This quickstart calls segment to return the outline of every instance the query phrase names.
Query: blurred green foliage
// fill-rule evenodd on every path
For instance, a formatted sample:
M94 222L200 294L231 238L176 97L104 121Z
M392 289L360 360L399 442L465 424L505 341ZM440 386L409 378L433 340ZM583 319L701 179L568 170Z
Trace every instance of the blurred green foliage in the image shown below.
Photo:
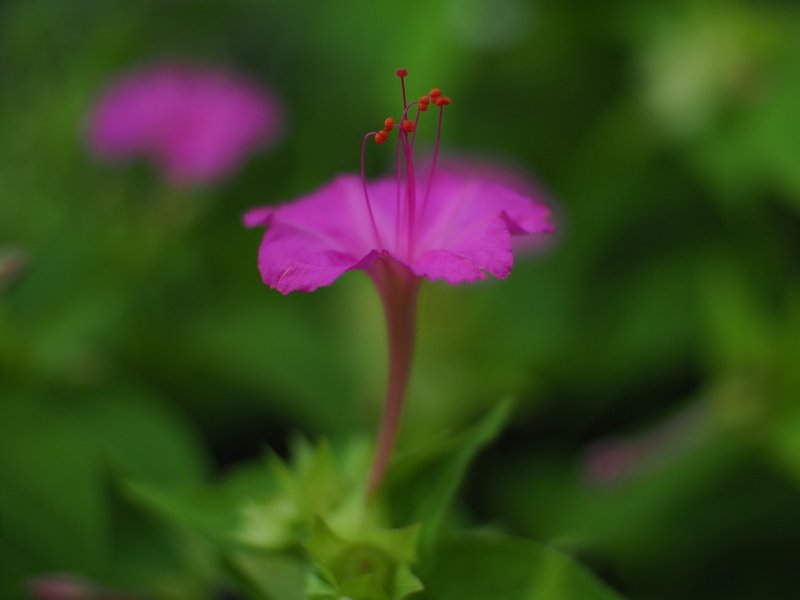
M793 596L800 536L800 370L800 120L800 7L788 1L691 0L651 3L532 0L279 2L6 0L0 3L0 596L19 597L25 578L52 571L74 571L108 585L137 588L181 569L203 571L204 550L187 567L185 543L169 537L120 490L122 479L189 487L237 462L257 459L265 445L282 451L291 430L338 439L372 432L379 412L384 373L382 316L372 285L357 273L311 295L282 296L262 287L255 265L259 234L241 230L240 215L249 206L292 198L357 165L359 138L399 105L394 67L408 66L412 90L441 86L455 100L445 125L444 147L511 161L534 175L556 208L559 233L551 249L518 259L509 281L468 286L425 285L421 296L419 346L400 448L422 448L446 430L456 430L508 392L521 399L510 429L472 468L462 505L450 519L492 522L498 530L542 540L580 557L625 596L652 598L783 598ZM274 152L255 155L235 178L203 191L171 191L145 166L97 165L86 149L84 123L101 86L118 73L166 55L228 65L275 89L289 109L288 138ZM599 439L625 459L621 467L593 478ZM501 543L516 560L554 560L526 542ZM370 151L369 170L379 174L392 157ZM442 569L471 569L448 562Z

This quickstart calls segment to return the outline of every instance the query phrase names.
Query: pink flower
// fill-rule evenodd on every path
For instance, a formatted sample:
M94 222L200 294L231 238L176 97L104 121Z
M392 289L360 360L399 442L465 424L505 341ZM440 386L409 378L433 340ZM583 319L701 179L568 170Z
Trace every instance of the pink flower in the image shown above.
M115 161L144 156L155 162L169 181L178 185L194 185L212 182L228 175L236 169L257 146L275 142L281 132L282 112L276 99L265 90L237 75L218 68L201 67L172 63L165 63L125 75L110 86L102 95L92 110L89 120L89 138L91 146L101 157Z
M511 237L552 233L548 206L483 174L436 170L443 113L451 101L436 88L416 102L406 101L405 69L398 70L403 93L403 114L399 120L396 175L368 183L364 176L364 152L369 138L382 145L395 128L395 119L387 118L381 131L368 133L362 141L361 175L343 175L295 202L253 209L243 217L247 227L263 226L267 229L260 247L259 267L264 283L285 294L294 291L312 291L333 282L345 272L358 269L366 271L375 282L383 302L387 320L390 354L390 366L386 408L370 485L372 491L378 487L390 455L399 420L413 352L417 292L422 279L441 279L452 284L484 279L487 273L502 279L510 275L513 259ZM421 172L413 163L417 125L431 103L439 109L436 139L430 167ZM408 119L411 107L417 107L414 121Z
M285 294L294 291L311 291L331 283L348 270L361 269L371 273L377 260L389 259L397 266L408 269L413 276L443 280L455 284L483 279L487 273L503 279L510 273L513 259L511 236L551 233L550 208L520 191L483 174L435 169L436 153L433 158L434 166L418 181L413 163L413 137L401 130L398 143L398 177L386 177L370 183L356 175L342 175L315 191L291 203L254 209L245 214L244 221L248 227L265 226L267 230L260 247L259 266L264 283ZM364 140L381 134L371 132ZM403 157L407 160L405 167L400 162Z

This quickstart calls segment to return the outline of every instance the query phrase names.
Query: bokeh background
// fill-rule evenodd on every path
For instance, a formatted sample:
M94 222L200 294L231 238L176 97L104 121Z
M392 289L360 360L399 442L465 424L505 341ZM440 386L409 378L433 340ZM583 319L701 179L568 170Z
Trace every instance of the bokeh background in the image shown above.
M458 287L427 283L422 292L418 354L401 444L408 447L464 425L508 394L519 400L513 424L473 467L463 495L465 516L566 548L627 597L638 598L788 598L796 593L800 543L800 7L789 1L690 0L652 3L541 0L273 1L97 1L3 0L0 4L0 596L16 598L27 578L52 571L78 573L110 585L136 585L167 560L160 538L130 513L113 482L119 474L167 482L208 480L272 447L283 453L292 431L335 439L373 432L379 415L385 365L384 334L379 302L364 274L356 273L310 295L283 296L262 286L256 267L259 232L243 230L240 214L253 205L290 199L357 165L360 138L400 104L395 68L406 66L413 96L438 86L453 98L443 133L443 151L500 164L534 180L554 206L559 233L549 247L518 259L510 279ZM285 107L285 135L279 146L254 153L234 175L207 186L174 187L144 160L115 166L97 160L87 146L86 119L103 88L118 75L167 58L231 68L277 95ZM389 167L393 151L370 148L368 168L374 175Z

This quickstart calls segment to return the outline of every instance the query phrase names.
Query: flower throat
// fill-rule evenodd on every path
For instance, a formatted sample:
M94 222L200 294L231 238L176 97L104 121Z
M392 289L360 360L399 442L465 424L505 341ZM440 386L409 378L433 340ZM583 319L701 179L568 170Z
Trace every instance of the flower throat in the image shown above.
M408 72L404 67L395 71L401 83L403 110L398 129L396 168L396 186L395 226L393 246L401 257L412 259L414 252L414 236L417 225L424 219L432 184L434 178L440 143L444 107L452 103L449 97L443 96L440 89L434 88L428 94L408 103L405 82ZM436 136L431 165L421 203L418 207L415 173L413 158L416 134L422 113L427 111L431 102L439 108ZM362 187L374 237L378 248L385 249L390 241L383 239L377 225L369 196L365 172L365 155L367 141L372 137L377 144L382 144L388 140L390 134L395 128L395 118L387 117L384 121L384 127L379 131L371 131L365 135L362 141L360 171ZM416 107L416 113L413 121L408 118L410 109ZM405 177L405 193L403 193L403 181Z

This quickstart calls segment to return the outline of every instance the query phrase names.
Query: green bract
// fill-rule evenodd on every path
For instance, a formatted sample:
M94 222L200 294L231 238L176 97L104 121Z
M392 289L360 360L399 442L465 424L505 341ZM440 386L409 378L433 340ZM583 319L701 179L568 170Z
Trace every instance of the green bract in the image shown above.
M355 600L400 600L424 587L411 570L411 566L416 560L416 550L419 527L415 526L402 529L367 528L352 538L346 539L336 534L321 518L315 522L312 536L307 546L318 571L310 577L308 590L309 598L321 600L333 600L347 596Z

